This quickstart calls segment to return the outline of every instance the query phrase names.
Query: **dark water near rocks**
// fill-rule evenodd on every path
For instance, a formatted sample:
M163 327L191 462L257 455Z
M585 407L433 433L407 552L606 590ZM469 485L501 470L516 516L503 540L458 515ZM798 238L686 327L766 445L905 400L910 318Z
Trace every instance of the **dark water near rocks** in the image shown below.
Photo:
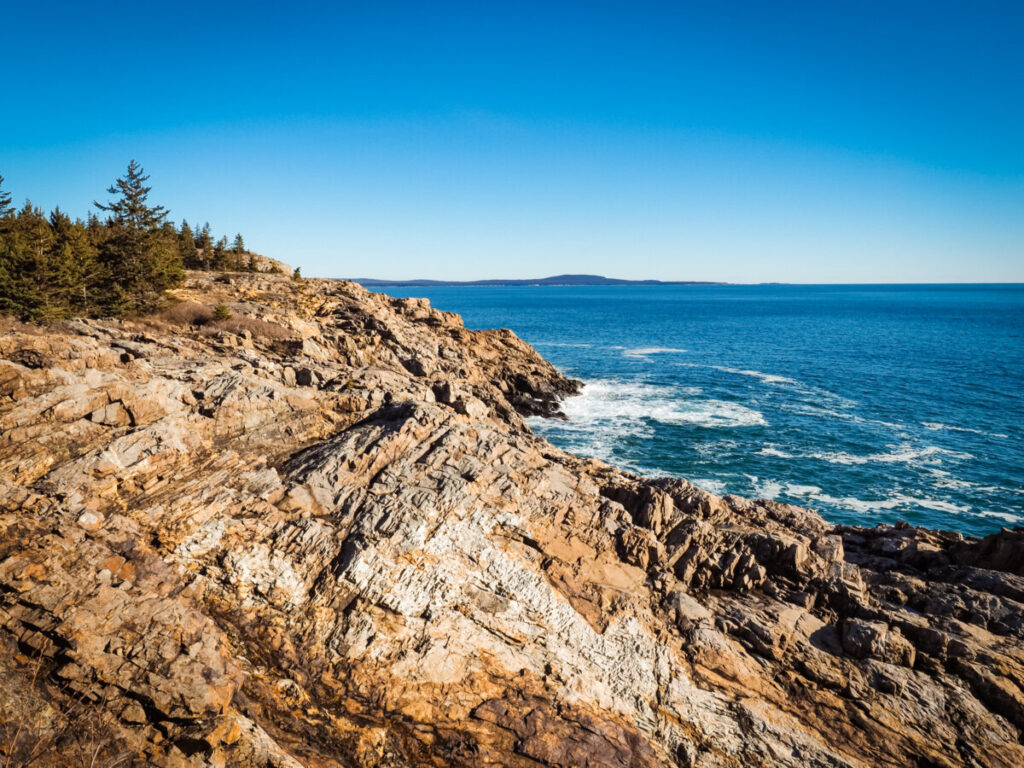
M567 374L587 382L583 395L564 404L570 422L530 420L534 429L560 447L644 474L682 476L713 492L777 499L816 508L829 520L867 525L902 520L980 535L1024 520L1024 285L1001 286L753 286L381 288L392 295L428 296L435 307L462 314L468 328L510 327Z

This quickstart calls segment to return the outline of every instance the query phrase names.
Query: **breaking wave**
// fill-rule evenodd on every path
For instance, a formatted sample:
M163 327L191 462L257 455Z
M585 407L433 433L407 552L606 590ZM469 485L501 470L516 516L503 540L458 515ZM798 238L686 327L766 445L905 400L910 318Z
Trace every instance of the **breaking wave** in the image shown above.
M1008 438L1008 435L1001 433L990 433L983 430L972 428L949 425L937 422L920 422L925 429L932 431L941 431L939 430L967 433L1000 438Z
M636 430L637 425L651 421L672 425L689 425L712 428L730 428L767 425L763 413L738 403L709 398L681 396L679 388L667 386L617 380L597 380L586 382L581 395L568 399L564 404L564 410L569 419L568 427L583 430L603 426L613 429Z
M934 446L928 446L921 448L916 448L906 444L899 446L890 446L894 449L888 452L865 455L857 455L844 452L825 452L808 454L807 458L820 460L835 464L854 465L862 465L871 463L892 464L898 463L913 464L941 464L943 456L953 459L962 460L972 459L974 455Z
M800 382L788 377L747 369L739 369L721 366L709 366L714 369L724 372L756 378L765 383L772 384L800 385Z
M647 359L649 355L664 354L678 354L688 352L684 349L665 347L640 347L636 348L624 349L621 354L625 357Z
M961 514L971 511L971 506L956 504L949 501L900 493L894 494L886 498L874 500L851 497L838 497L823 493L820 488L813 486L801 486L789 484L784 489L788 496L808 500L804 503L819 503L851 510L861 514L867 514L879 511L904 510L916 508L953 514Z
M562 404L569 421L555 421L538 417L527 420L534 431L577 453L600 459L622 468L653 474L665 475L666 471L628 458L623 450L624 440L647 440L655 436L658 425L712 429L735 429L766 426L764 416L758 411L738 403L701 396L700 388L681 388L633 381L611 380L593 380L586 382L580 395L568 399Z

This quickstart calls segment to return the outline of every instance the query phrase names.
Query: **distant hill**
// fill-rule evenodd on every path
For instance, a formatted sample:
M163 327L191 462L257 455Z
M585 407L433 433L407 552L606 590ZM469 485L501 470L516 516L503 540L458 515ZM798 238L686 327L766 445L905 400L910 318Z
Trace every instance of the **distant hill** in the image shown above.
M565 274L535 279L493 279L470 281L451 281L420 279L406 280L395 280L360 278L351 278L352 281L367 287L384 286L426 287L431 286L589 286L612 285L720 285L725 283L706 281L671 281L649 280L631 280L611 278L596 275L578 274Z

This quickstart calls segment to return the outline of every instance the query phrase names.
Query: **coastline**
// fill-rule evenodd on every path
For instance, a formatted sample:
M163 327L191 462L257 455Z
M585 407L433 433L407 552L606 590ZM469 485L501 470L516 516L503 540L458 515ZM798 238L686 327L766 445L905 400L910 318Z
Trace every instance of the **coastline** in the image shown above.
M798 506L709 494L683 480L646 479L560 450L530 432L526 416L558 416L561 399L579 388L510 331L472 331L421 299L394 299L345 283L233 274L230 285L190 272L181 300L230 306L236 325L206 329L168 321L70 321L48 330L9 324L0 338L3 449L0 621L8 693L49 714L51 729L74 717L72 695L90 696L108 729L154 764L302 765L340 758L357 765L666 765L1011 765L1024 760L1020 739L1024 726L1024 529L978 539L906 526L836 527ZM30 651L41 659L44 688L29 683Z
M1010 437L1021 414L1014 394L1024 383L1019 373L1024 360L1014 340L1024 302L1024 291L983 288L756 286L688 287L626 287L385 289L395 294L428 296L434 306L462 313L469 328L511 327L563 372L588 382L582 396L565 403L571 422L537 422L538 431L561 448L642 474L682 477L713 491L813 507L832 522L854 525L907 521L914 525L984 535L1023 521L1024 451Z

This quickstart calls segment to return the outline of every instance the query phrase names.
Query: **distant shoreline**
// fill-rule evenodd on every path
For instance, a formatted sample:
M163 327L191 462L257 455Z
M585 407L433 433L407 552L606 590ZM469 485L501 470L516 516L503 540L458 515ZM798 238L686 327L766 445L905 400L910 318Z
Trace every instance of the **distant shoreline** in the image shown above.
M353 282L368 288L397 287L549 287L630 286L716 286L739 287L783 287L882 288L949 288L968 287L977 288L986 287L1015 289L1024 287L1024 282L864 282L842 283L808 283L772 281L766 282L743 283L720 281L686 281L632 280L587 276L566 276L535 279L490 279L470 281L455 281L420 279L408 280L397 280L362 278L328 278L344 281ZM591 277L592 281L572 280L573 277Z
M728 285L729 283L714 281L673 281L651 280L632 280L611 278L595 275L558 275L549 277L532 279L492 279L469 281L452 281L423 279L401 280L394 280L363 278L345 278L366 287L392 286L407 287L457 287L480 286L500 287L507 286L561 286L638 285Z

